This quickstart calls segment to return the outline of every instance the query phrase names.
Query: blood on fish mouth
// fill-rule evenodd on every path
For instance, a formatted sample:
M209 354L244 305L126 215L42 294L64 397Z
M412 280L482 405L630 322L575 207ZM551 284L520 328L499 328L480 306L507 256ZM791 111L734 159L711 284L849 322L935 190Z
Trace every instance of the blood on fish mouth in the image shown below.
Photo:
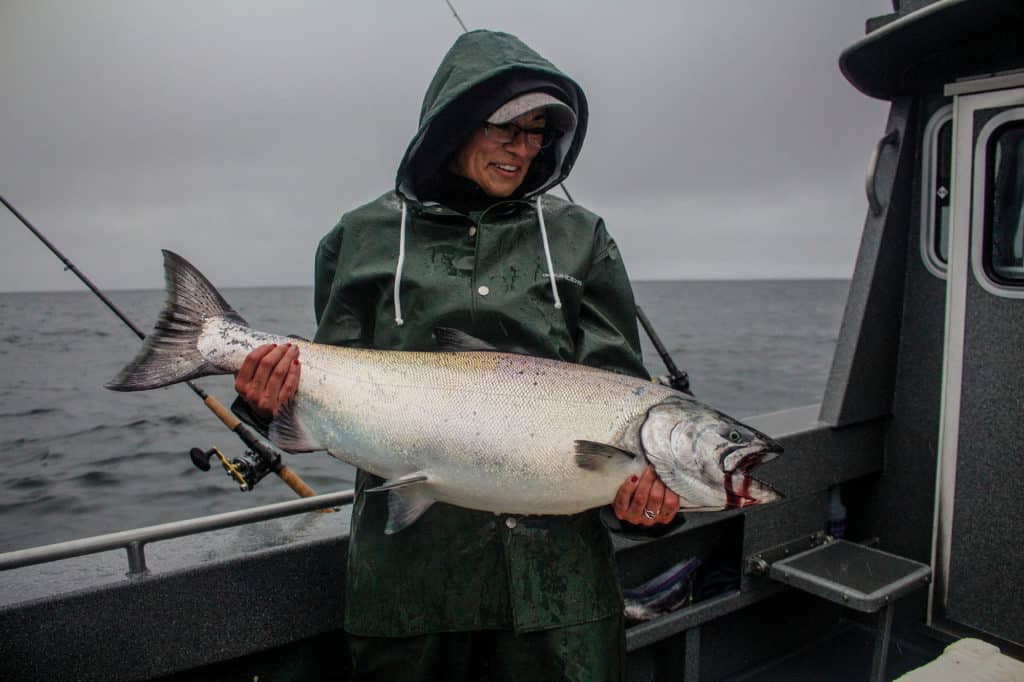
M749 490L751 478L746 474L741 472L742 477L739 491L734 490L733 485L733 477L736 472L726 472L723 476L723 480L726 497L726 508L741 508L756 503L749 495Z
M745 456L733 470L723 473L723 483L726 496L726 508L741 508L761 503L761 501L751 495L750 490L752 484L755 480L747 471L758 466L769 453L762 451ZM737 473L741 476L739 488L735 489L733 483L733 478Z

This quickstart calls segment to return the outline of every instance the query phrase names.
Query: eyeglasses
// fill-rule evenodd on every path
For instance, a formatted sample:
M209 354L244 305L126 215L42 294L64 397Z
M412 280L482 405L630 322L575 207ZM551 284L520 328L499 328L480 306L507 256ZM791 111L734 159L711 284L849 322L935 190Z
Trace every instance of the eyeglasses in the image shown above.
M484 122L483 127L485 135L492 141L502 145L515 143L520 133L524 134L527 147L538 149L547 148L557 137L555 131L545 128L524 128L513 123L495 124Z

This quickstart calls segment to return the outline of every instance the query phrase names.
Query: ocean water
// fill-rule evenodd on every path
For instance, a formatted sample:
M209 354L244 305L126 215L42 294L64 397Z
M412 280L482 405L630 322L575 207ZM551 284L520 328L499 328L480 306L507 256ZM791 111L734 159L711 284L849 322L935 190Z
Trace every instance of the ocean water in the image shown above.
M229 458L242 454L242 444L220 424L188 388L181 386L125 395L102 388L139 349L138 339L90 293L84 292L0 294L0 551L12 550L292 499L295 493L270 475L254 491L242 494L215 463L209 473L193 467L187 452L193 447L219 447ZM799 280L789 281L637 282L634 291L677 365L689 373L696 397L734 416L742 417L818 402L823 393L849 284L845 280ZM224 289L225 298L256 328L311 337L314 330L310 288ZM291 455L286 462L319 493L351 488L353 469L323 454ZM151 329L165 298L161 291L112 292L109 297L143 330ZM231 377L210 377L197 382L226 405L234 399ZM665 374L660 360L645 337L645 361L652 374Z

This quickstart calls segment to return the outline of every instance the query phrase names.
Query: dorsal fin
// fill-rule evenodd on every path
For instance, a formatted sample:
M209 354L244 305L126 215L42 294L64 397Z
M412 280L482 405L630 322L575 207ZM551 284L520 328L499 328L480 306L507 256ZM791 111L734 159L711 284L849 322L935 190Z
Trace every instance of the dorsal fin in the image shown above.
M463 352L472 351L498 351L498 349L486 342L464 332L456 329L444 327L439 327L434 329L434 336L441 351Z

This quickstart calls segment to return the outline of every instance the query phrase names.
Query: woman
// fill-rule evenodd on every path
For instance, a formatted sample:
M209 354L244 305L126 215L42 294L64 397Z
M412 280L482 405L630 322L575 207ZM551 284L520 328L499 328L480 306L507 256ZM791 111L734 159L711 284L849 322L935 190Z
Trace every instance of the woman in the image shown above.
M399 166L395 190L344 215L318 247L315 270L316 342L383 349L436 350L432 334L436 327L457 328L500 349L581 363L644 378L633 296L618 250L599 217L580 206L543 194L567 176L582 146L589 114L582 88L515 37L487 30L463 34L444 58L425 96L418 129ZM437 503L401 533L386 536L387 495L358 495L353 512L346 581L345 625L350 637L355 679L423 679L620 679L624 662L622 606L610 541L596 510L573 516L502 516ZM295 347L265 347L253 351L237 376L236 389L258 414L269 418L294 392L302 368ZM673 520L680 500L649 471L623 483L613 507L620 520L648 526ZM359 471L356 491L380 484L380 479Z

